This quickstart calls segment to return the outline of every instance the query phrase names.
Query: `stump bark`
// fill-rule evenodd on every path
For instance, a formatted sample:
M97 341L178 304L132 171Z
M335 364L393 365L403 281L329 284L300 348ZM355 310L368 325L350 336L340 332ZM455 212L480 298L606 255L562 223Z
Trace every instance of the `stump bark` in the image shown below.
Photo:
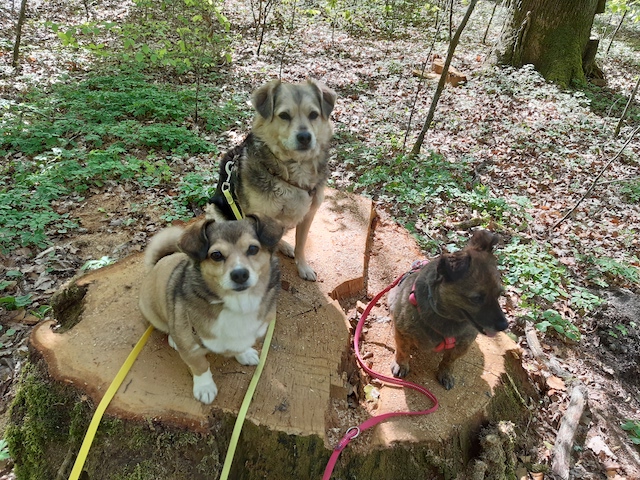
M377 384L361 374L352 357L351 336L353 326L345 313L353 310L354 300L376 293L422 255L410 235L389 220L374 221L375 213L370 200L330 190L311 228L308 259L318 273L318 283L301 281L292 260L282 258L283 276L273 343L240 439L230 479L320 478L333 447L346 429L372 415L392 410L426 408L428 403L412 392ZM138 290L143 271L140 254L79 278L56 295L56 321L39 324L31 336L31 363L26 369L11 412L11 424L7 432L18 478L66 478L92 413L122 363L147 326L137 307ZM212 372L220 393L209 407L193 399L189 372L164 335L155 331L107 411L85 465L86 479L128 478L201 479L218 478L233 424L254 367L241 366L234 360L210 355ZM439 397L440 409L428 417L394 420L384 423L353 441L338 463L334 478L426 478L428 471L436 478L451 478L463 471L476 445L480 426L500 420L518 421L525 412L526 384L515 344L502 334L496 339L481 339L459 363L456 388L447 392L434 380L434 355L427 353L414 359L409 380L427 385ZM369 320L363 347L375 368L387 375L393 351L393 337L385 306L382 302ZM371 382L380 394L376 401L367 400L363 388Z

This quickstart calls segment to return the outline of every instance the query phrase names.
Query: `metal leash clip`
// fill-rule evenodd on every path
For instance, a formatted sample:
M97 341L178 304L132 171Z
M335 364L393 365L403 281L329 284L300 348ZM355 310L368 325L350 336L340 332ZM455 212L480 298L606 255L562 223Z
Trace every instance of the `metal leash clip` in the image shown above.
M234 202L233 196L231 192L231 178L233 171L235 168L235 163L232 161L230 161L225 164L225 170L227 174L226 180L222 183L221 188L223 194L234 215L237 220L241 220L243 217L238 205Z

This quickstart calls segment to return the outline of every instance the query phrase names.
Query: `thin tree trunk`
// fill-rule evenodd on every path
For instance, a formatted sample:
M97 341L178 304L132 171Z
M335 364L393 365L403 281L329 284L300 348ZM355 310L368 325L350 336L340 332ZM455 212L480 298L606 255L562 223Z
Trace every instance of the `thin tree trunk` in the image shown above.
M612 35L608 46L606 50L605 54L608 54L611 47L614 39L617 33L621 27L626 16L629 10L625 10L618 25L617 26Z
M413 103L411 109L403 141L402 151L405 151L408 136L411 129L413 117L417 101L423 84L425 80L424 73L428 62L433 52L434 46L444 20L444 16L440 17L438 12L436 15L436 31L434 35L425 60L421 68L419 80Z
M617 125L614 132L614 137L617 137L619 135L622 124L630 105L632 102L637 92L638 88L640 84L640 76L639 76L634 88L628 101L624 109Z
M442 73L432 100L427 117L420 133L411 151L411 156L419 155L427 131L434 117L438 101L445 85L452 58L462 33L475 7L477 0L471 0L464 16L450 43L446 60L445 61Z
M495 14L496 9L498 5L496 2L493 7L491 15L485 31L483 36L482 43L485 44L488 33Z
M27 0L22 0L19 17L16 29L16 37L14 46L13 53L12 67L14 68L18 65L19 53L21 38L22 28L25 20L26 12Z

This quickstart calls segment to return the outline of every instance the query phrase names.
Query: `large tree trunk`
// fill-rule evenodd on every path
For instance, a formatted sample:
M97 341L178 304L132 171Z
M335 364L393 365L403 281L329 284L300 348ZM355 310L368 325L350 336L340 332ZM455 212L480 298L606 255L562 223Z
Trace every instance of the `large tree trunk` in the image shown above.
M548 80L556 82L564 87L574 82L585 83L585 76L583 66L583 56L589 40L592 24L599 5L599 0L511 0L510 7L500 40L494 52L494 59L497 63L519 67L526 64L531 64Z

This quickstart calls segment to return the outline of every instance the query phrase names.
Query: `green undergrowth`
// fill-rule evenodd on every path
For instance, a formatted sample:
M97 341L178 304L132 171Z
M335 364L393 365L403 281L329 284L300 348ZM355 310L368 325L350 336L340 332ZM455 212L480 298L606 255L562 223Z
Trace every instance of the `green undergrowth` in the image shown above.
M605 278L610 283L637 282L637 268L604 257L590 260L589 275L584 281L574 281L572 273L554 256L551 246L543 241L529 242L525 233L532 219L526 210L532 205L527 196L513 196L505 198L495 195L489 187L473 180L474 165L472 157L453 162L434 152L413 157L402 155L385 155L382 149L368 148L356 139L339 132L338 157L343 156L356 191L368 195L389 206L396 220L413 233L422 248L431 256L436 256L443 246L447 251L454 251L467 244L469 227L487 228L502 234L507 242L496 249L504 280L518 300L517 304L524 314L533 318L539 331L553 333L565 340L580 341L580 325L573 322L603 305L603 300L586 287L606 285ZM441 237L443 231L447 237L443 245ZM584 268L588 260L583 260L580 265ZM450 227L458 223L462 225L456 229Z
M194 129L190 122L196 108L196 94L193 87L176 86L155 82L151 77L135 72L118 72L110 75L95 75L83 80L69 80L67 84L56 84L49 90L35 89L27 93L22 103L9 105L0 123L0 154L5 160L0 168L0 248L5 251L20 246L47 247L52 235L64 234L78 225L67 213L57 211L51 203L63 197L81 202L89 190L117 182L130 182L142 188L174 183L173 161L186 156L215 152L215 146ZM205 133L215 134L226 130L240 118L247 117L240 101L220 101L220 94L214 87L201 88L199 95L199 130ZM192 184L183 179L177 187L178 195L172 199L176 208L187 216L186 208L193 203L194 190L202 191L202 183Z

